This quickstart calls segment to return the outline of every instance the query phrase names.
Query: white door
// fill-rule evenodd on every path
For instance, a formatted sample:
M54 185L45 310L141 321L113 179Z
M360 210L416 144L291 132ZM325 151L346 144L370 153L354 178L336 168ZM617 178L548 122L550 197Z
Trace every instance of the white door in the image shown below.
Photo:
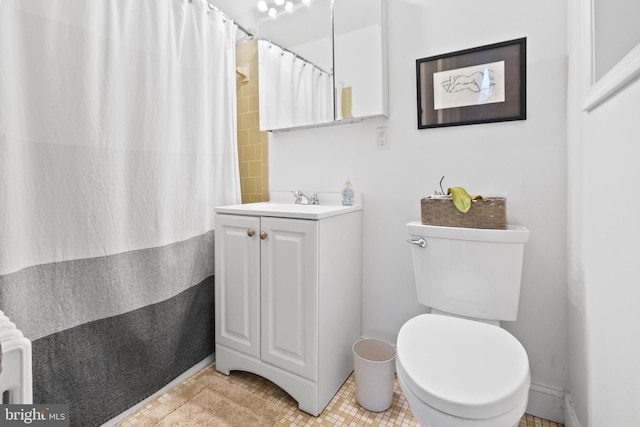
M216 218L215 247L215 331L216 343L255 357L259 358L260 339L259 335L260 307L260 218L256 217L218 214Z
M261 229L263 233L261 244L261 358L265 362L313 381L317 380L317 329L318 237L318 221L262 217Z

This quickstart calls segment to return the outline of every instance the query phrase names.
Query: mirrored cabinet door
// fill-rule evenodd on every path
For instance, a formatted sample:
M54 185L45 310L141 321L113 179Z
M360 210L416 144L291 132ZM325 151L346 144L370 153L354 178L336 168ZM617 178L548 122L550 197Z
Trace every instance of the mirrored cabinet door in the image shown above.
M258 30L260 126L260 130L276 130L319 125L332 122L334 118L333 47L332 20L332 0L313 0L307 5L300 3L293 5L290 10L261 18L258 24Z
M334 79L336 90L336 119L363 118L388 115L388 109L386 9L386 0L334 0Z

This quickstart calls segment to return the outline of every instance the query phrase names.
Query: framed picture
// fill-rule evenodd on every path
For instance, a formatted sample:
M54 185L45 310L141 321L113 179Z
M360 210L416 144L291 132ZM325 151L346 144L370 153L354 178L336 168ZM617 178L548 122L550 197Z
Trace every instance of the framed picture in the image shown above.
M418 129L526 119L526 38L513 40L416 60Z

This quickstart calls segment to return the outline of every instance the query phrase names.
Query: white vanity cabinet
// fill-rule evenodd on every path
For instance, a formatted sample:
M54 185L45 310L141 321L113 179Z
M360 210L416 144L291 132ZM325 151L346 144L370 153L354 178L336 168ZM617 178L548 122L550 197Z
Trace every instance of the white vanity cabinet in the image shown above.
M352 345L361 335L361 210L354 209L323 210L321 214L309 216L314 207L285 208L291 212L257 210L250 205L217 208L215 224L215 308L216 370L228 375L233 369L253 372L274 382L297 400L301 410L318 416L353 370ZM297 208L303 212L302 218L295 212Z

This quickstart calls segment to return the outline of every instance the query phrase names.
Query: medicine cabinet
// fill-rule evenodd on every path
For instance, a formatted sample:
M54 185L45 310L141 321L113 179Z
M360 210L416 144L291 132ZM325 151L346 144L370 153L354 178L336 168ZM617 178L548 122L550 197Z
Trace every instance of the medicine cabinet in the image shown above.
M312 0L308 6L298 5L289 13L285 13L274 18L261 18L257 25L259 39L260 109L261 130L275 131L335 124L388 115L387 36L386 13L386 0Z

